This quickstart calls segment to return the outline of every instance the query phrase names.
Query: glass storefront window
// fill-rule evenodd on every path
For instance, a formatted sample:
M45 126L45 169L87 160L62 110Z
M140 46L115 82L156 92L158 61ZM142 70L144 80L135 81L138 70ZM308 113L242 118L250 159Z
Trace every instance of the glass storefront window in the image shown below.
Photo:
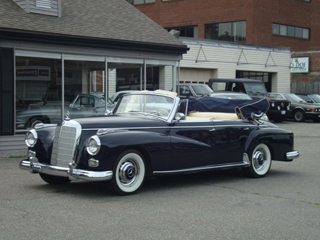
M49 123L53 121L61 120L61 111L59 111L59 106L61 106L62 95L61 94L61 84L60 87L56 84L58 80L58 69L61 68L61 60L44 58L30 57L17 57L16 60L16 129L24 129L32 127L35 123Z
M130 90L155 90L159 89L168 90L172 90L173 83L176 79L176 63L171 61L166 61L135 59L87 56L76 55L43 53L39 52L18 51L16 55L16 130L18 131L27 129L32 127L37 123L58 123L67 116L73 118L101 115L105 114L105 110L113 110L114 104L110 98L113 94L119 91ZM108 70L106 74L106 66Z

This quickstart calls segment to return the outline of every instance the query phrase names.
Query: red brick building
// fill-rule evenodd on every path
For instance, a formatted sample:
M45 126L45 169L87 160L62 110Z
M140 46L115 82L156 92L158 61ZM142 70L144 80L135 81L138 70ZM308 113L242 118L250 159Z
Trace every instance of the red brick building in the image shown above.
M269 46L290 47L292 53L292 57L309 57L309 73L292 73L292 83L298 82L302 82L313 85L317 82L320 82L320 0L289 0L285 1L273 0L138 0L133 2L136 7L150 18L168 30L175 29L180 31L180 36L221 40L235 41L244 43ZM293 90L302 91L301 89L296 89L293 86Z

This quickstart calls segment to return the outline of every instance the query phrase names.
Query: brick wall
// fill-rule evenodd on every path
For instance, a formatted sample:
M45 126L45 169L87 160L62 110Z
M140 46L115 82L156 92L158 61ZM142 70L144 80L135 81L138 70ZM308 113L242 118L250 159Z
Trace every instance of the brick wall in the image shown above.
M154 4L135 5L137 8L163 27L172 27L198 25L198 38L204 38L204 28L205 24L245 20L247 24L247 39L245 43L272 46L290 47L292 51L309 51L320 50L320 1L314 0L309 3L298 0L288 0L284 1L274 0L175 0L164 2L157 0ZM306 28L310 28L311 39L307 40L272 35L272 23L278 23Z

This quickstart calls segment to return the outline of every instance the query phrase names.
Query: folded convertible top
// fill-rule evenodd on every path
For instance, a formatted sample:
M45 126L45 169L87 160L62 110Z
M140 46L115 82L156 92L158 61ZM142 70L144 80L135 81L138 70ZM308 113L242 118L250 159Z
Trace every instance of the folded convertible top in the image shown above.
M241 99L224 99L209 97L204 97L199 99L191 98L186 101L182 101L180 105L180 112L187 114L192 111L207 112L217 112L234 113L238 114L239 118L246 119L250 118L252 113L257 114L266 113L269 108L269 104L268 100L264 98L262 99L245 100Z

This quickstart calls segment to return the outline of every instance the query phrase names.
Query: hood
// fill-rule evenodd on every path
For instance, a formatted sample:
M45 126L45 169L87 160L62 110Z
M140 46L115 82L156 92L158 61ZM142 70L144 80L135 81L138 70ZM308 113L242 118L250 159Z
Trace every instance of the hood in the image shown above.
M125 115L106 115L108 116L90 117L87 118L71 119L78 122L82 127L82 129L90 129L113 128L122 128L151 127L149 126L156 127L163 127L167 125L167 124L164 120L155 118L153 117Z

